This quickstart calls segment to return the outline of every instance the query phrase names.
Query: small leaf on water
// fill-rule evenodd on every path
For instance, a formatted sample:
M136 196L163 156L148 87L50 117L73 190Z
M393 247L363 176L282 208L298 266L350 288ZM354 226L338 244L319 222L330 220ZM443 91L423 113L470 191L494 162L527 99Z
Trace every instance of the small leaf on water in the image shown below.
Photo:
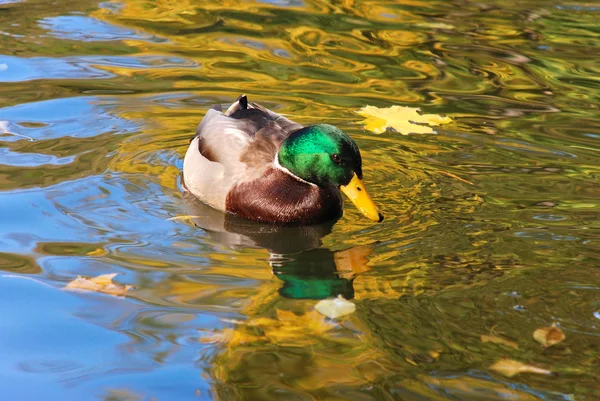
M517 349L519 348L517 343L513 341L507 340L497 336L491 335L481 335L481 341L484 343L490 342L492 343L504 345L512 348Z
M98 276L94 278L87 278L79 276L75 279L67 284L65 288L72 290L82 290L98 292L118 296L124 296L126 292L133 287L129 285L123 286L113 283L112 280L118 273L112 273Z
M179 216L174 216L166 219L166 221L174 221L189 220L200 217L202 216L190 215L181 215Z
M552 373L551 371L534 366L530 365L527 365L515 360L503 359L498 361L489 367L489 369L493 370L503 375L508 377L512 377L520 373L528 373L543 374L548 375Z
M414 366L418 366L417 362L416 362L411 358L407 356L407 357L403 358L405 359L405 361Z
M450 24L442 23L426 22L424 23L420 23L416 24L417 26L432 29L442 29L451 30L456 28Z
M427 353L435 360L437 360L439 358L440 354L440 352L436 350L431 350Z
M333 319L342 316L353 313L356 309L356 305L353 303L344 299L340 294L337 298L333 299L328 299L322 300L315 305L316 310L323 315Z
M533 336L534 339L545 347L549 347L559 343L563 341L566 337L563 331L554 324L550 327L540 328L534 331Z
M420 109L402 106L393 106L386 108L380 108L368 105L355 112L367 119L362 122L365 126L365 129L377 133L384 133L389 127L402 134L407 135L411 133L426 134L431 134L435 131L430 127L452 122L451 118L433 114L420 114Z

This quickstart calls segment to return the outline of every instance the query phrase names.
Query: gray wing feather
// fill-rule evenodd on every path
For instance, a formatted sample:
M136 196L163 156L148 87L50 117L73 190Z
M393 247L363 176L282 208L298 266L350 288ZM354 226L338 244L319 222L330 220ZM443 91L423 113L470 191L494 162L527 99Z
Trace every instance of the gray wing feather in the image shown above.
M226 168L239 168L240 156L256 140L272 142L277 150L280 145L290 134L303 126L288 119L266 108L255 103L248 103L247 98L243 95L229 107L225 113L215 109L209 110L199 125L194 138L200 138L199 151L210 160L219 163L224 164Z
M196 137L200 139L199 151L210 160L222 164L227 168L232 167L236 167L240 163L239 157L243 150L248 147L252 139L247 133L253 128L248 122L231 118L216 110L210 109L207 113L199 125L196 132Z

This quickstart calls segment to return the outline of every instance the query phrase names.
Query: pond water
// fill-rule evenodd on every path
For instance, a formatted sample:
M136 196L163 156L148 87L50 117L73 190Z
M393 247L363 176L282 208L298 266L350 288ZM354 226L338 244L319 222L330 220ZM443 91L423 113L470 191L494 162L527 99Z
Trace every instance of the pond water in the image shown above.
M600 392L600 38L598 3L563 0L482 1L226 0L222 1L160 0L89 1L0 0L0 370L1 400L404 400L599 400ZM329 122L350 133L362 150L366 185L387 219L374 225L347 202L344 217L334 225L293 228L262 226L220 214L183 196L180 181L183 156L198 123L211 105L231 103L240 93L302 124ZM373 133L365 129L356 111L367 105L419 107L423 112L447 115L454 121L431 134ZM77 276L91 277L117 272L116 283L133 286L125 297L64 289ZM341 294L356 304L356 313L332 322L313 312L318 300ZM552 374L522 373L509 377L489 367L506 359L548 370ZM562 343L545 348L533 339L533 331L554 324L567 336Z

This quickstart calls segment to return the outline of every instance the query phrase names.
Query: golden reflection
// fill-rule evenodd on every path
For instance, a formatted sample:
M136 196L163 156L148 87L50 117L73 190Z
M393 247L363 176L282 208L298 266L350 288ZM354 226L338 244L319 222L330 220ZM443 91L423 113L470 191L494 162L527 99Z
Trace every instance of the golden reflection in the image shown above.
M441 377L439 378L421 375L418 381L401 381L400 385L405 386L422 397L435 397L430 399L446 400L447 398L439 397L437 389L443 389L451 392L462 399L469 399L476 398L482 393L489 395L490 399L513 399L521 401L540 401L540 397L527 391L520 390L513 385L507 383L499 382L483 378L471 377Z
M238 297L244 294L245 300L239 312L246 318L242 321L225 321L227 327L221 330L200 332L200 341L211 345L217 350L211 363L210 373L220 386L235 382L244 371L248 363L252 364L255 357L271 352L272 347L303 350L307 347L318 347L325 340L343 347L352 347L358 351L351 363L333 362L331 351L322 350L311 354L310 359L311 371L302 380L302 385L317 390L318 381L326 377L331 384L366 383L363 365L376 362L382 365L388 364L380 351L371 348L358 336L339 336L345 329L337 323L327 319L313 309L315 300L342 294L347 298L354 298L353 281L371 268L367 265L372 251L372 246L359 246L335 252L322 247L322 237L330 233L332 223L320 226L288 227L261 224L219 212L199 202L192 196L185 195L187 214L195 217L190 220L210 235L210 240L233 248L254 247L267 249L270 254L268 261L272 269L272 273L265 269L247 269L248 278L258 279L259 285L250 291L246 289L237 293ZM212 269L220 274L233 274L244 277L244 273L237 269L217 266ZM370 371L368 378L377 377L379 373ZM261 382L266 378L262 375L254 377ZM275 275L269 279L264 274ZM194 291L186 291L191 297Z
M251 389L278 384L278 376L273 374L278 368L293 372L302 367L288 359L284 365L263 362L276 349L279 358L286 358L287 352L302 355L302 366L309 367L299 380L304 391L317 391L326 379L329 386L341 385L362 386L387 377L398 368L397 363L376 340L377 335L365 317L362 303L385 299L395 302L434 293L440 288L432 289L429 276L432 272L430 263L409 261L398 267L397 260L403 256L400 250L389 251L381 250L374 258L372 245L358 246L334 252L322 247L322 237L330 232L331 227L325 226L291 228L296 234L285 233L281 227L263 225L224 214L198 202L192 197L185 197L188 215L193 216L192 221L210 235L209 241L235 248L255 247L269 250L272 273L265 269L249 269L241 272L243 264L252 264L252 258L240 260L240 268L224 267L218 264L212 267L214 273L257 279L257 286L253 288L232 289L209 295L210 288L195 289L203 296L217 296L224 302L237 301L243 320L224 320L224 329L200 331L199 341L211 345L212 349L209 373L216 382L216 389L233 385L243 379L252 383L244 392L247 397L259 396ZM358 313L344 318L348 324L328 320L314 311L315 299L331 296L340 293L358 303ZM438 359L445 351L438 343L430 342L421 346L405 345L401 358L406 364L417 367ZM397 278L392 279L370 274L370 264L395 269ZM403 229L407 239L396 243L399 247L411 245L410 224ZM471 261L472 251L456 262L457 267L465 268ZM184 291L188 299L183 298L185 303L196 302L193 289ZM470 201L466 201L461 205L463 213L469 213ZM247 375L248 365L257 369L251 376ZM340 358L339 349L352 349ZM417 230L423 229L420 224L413 227ZM236 257L244 258L244 254L237 253Z
M156 22L173 22L190 23L190 17L197 14L195 1L189 0L153 0L151 6L145 1L128 1L123 4L122 15L126 17L133 17L138 18L144 15L144 19Z
M34 258L27 256L14 254L10 253L0 252L0 271L6 271L10 273L37 274L41 273L41 269Z
M169 42L150 42L139 39L127 39L123 42L143 54L151 55L163 53L167 49L178 50L185 49L183 56L196 62L200 67L192 73L179 71L175 68L164 71L148 71L114 67L101 67L121 76L134 76L140 79L171 79L174 88L221 92L250 92L256 94L265 93L265 85L280 88L282 93L292 91L317 101L332 89L339 88L340 93L349 94L357 99L365 98L411 102L421 101L422 97L407 89L398 79L391 86L389 74L376 77L373 73L386 64L386 58L402 56L401 49L424 43L427 36L408 29L373 30L368 27L351 29L366 18L389 20L389 16L380 17L385 9L359 3L350 7L346 4L333 5L328 2L306 2L302 8L354 14L357 20L349 20L339 29L322 29L315 25L291 18L279 17L282 11L266 3L236 1L231 4L160 1L153 2L151 7L143 0L126 1L117 16L100 10L96 16L112 23L138 24L141 30L150 29L147 20L181 27L149 32ZM398 9L395 15L406 23L418 23L427 21L423 17ZM181 34L200 25L208 28L197 34ZM418 79L423 79L422 67L406 66L404 70L420 72ZM209 29L217 21L223 21L223 28ZM271 19L257 18L258 15L274 13ZM286 13L295 8L293 3Z
M264 260L271 266L272 272L264 268L239 268L255 264L256 255L246 255L241 252L236 253L234 265L226 253L212 255L214 272L224 276L245 277L268 285L267 292L259 290L260 298L269 297L272 291L273 273L277 280L279 294L285 298L296 299L322 299L340 294L351 299L354 295L352 284L355 277L369 269L367 265L370 248L365 246L335 252L322 247L322 238L331 232L334 221L319 225L290 227L260 224L212 209L186 193L184 197L189 215L194 216L191 220L193 224L203 229L209 236L210 240L233 249L244 249L255 248L268 250L269 254Z
M222 288L217 284L182 279L179 280L171 280L162 284L152 291L152 297L167 300L171 303L182 305L193 305L198 300L207 298L213 296L219 292Z
M180 57L196 67L155 69L114 65L96 67L118 76L107 87L131 91L119 99L118 116L143 122L143 132L119 141L111 161L94 160L98 168L145 177L178 195L176 163L208 104L250 92L261 102L297 116L303 124L328 119L348 130L364 150L366 173L375 191L389 195L385 211L389 220L376 229L346 220L344 224L287 230L249 224L208 208L187 212L206 235L188 249L185 256L204 258L138 295L147 303L240 314L244 321L225 319L223 330L201 332L201 340L212 345L208 371L217 387L230 385L241 399L273 399L276 389L324 399L339 389L370 388L386 380L421 398L445 400L444 390L466 399L483 392L493 398L539 399L526 390L462 372L456 377L415 376L415 372L476 368L478 358L491 356L472 342L474 324L495 324L499 316L483 312L499 310L500 294L481 306L494 284L511 283L492 290L510 292L527 278L509 282L510 274L518 276L525 258L534 263L552 256L558 240L547 240L547 249L516 248L520 228L531 223L507 209L514 204L524 216L535 201L559 204L559 212L593 210L595 191L585 184L599 170L593 164L596 141L585 128L575 132L565 110L582 118L582 127L593 127L597 93L595 60L577 50L591 35L556 23L544 15L533 28L518 10L505 19L496 18L501 9L473 3L461 5L405 0L394 3L313 0L291 1L285 7L258 1L193 2L126 0L119 12L95 11L96 18L156 36L153 40L138 38L119 41L134 58L162 54ZM383 108L396 104L422 108L426 113L447 113L457 122L435 136L372 135L352 112L368 104ZM357 304L357 312L341 322L328 321L312 310L316 300L341 293ZM562 164L548 138L570 144L562 147L587 159L568 159L562 171L546 172L532 199L522 195L533 173L543 172L543 159ZM128 256L122 263L137 269L169 271L170 264ZM587 194L587 199L562 199L565 193ZM527 235L548 234L528 228ZM514 305L502 305L508 317ZM183 95L181 100L168 101L170 95ZM536 132L546 134L544 141L535 138ZM208 249L193 250L199 242ZM512 168L529 169L517 174ZM347 217L359 212L349 209Z
M368 246L358 246L341 251L334 252L334 261L339 277L346 279L351 279L371 269L367 265L370 256L372 252L372 248Z

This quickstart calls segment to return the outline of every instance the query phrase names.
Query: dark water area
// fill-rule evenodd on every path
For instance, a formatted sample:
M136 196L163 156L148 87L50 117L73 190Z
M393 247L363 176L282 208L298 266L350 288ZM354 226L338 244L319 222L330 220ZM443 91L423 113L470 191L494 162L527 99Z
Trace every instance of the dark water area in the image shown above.
M274 0L205 2L162 0L88 1L0 0L0 371L0 400L232 400L403 400L537 400L600 401L600 5L596 2L546 1L369 1ZM366 185L387 219L374 225L347 202L344 217L335 224L304 227L263 226L219 213L182 194L180 171L189 139L211 104L230 104L240 93L302 124L332 123L351 135L361 148ZM374 133L366 129L357 110L365 106L408 106L453 118L433 134ZM77 276L92 277L116 272L115 282L133 287L124 297L64 289ZM356 305L356 313L331 321L313 311L317 301L342 294ZM561 343L545 348L532 337L535 330L554 324L567 336ZM552 373L523 372L510 377L489 367L508 358Z

